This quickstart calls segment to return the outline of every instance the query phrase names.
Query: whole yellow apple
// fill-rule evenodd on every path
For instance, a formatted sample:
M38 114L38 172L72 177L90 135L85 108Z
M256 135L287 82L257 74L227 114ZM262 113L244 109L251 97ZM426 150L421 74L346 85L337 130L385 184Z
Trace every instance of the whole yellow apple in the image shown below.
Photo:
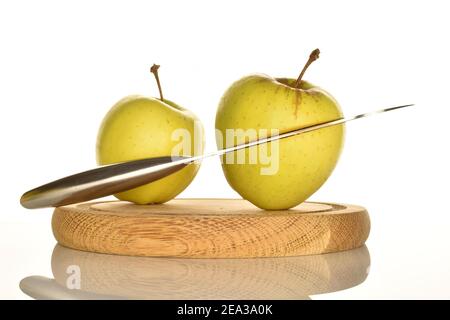
M222 167L226 178L231 187L244 198L263 209L274 210L291 208L301 203L318 190L331 174L338 160L343 145L344 125L338 125L262 145L231 153L222 157ZM219 148L227 147L303 127L343 117L343 115L337 102L328 92L301 79L308 65L318 58L319 50L317 49L311 53L310 58L297 79L275 78L266 75L258 74L245 77L232 84L222 97L216 115L216 137Z
M203 136L203 128L198 118L191 112L168 100L163 98L157 70L160 66L154 65L151 70L155 75L160 93L160 99L135 95L124 98L115 104L103 120L98 133L96 150L97 154L97 162L102 165L153 157L166 156L185 156L202 155L204 143ZM141 204L163 203L173 198L187 187L195 176L199 168L200 163L192 163L179 171L159 180L115 195L119 199ZM183 153L175 155L174 151Z

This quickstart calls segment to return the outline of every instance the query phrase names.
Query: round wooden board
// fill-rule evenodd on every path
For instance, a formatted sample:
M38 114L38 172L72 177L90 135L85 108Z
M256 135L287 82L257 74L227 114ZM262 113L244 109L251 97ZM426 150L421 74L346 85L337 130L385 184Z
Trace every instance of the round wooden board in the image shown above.
M351 249L362 246L367 238L370 230L370 220L367 212L363 207L352 205L306 202L290 210L272 211L262 211L243 199L176 199L160 205L137 205L122 201L90 202L55 208L52 224L54 236L61 245L80 250L102 253L139 256L154 256L200 258L230 258L292 256L325 253Z

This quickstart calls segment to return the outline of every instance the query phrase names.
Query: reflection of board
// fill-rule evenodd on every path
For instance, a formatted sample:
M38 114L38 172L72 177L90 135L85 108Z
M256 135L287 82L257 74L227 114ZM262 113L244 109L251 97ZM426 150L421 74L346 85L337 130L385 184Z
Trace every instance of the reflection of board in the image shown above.
M356 248L363 245L369 234L370 222L367 211L361 206L306 202L290 210L274 211L262 211L245 200L229 199L176 199L160 205L137 205L126 202L115 201L109 202L90 202L56 208L52 220L53 232L59 243L65 246L81 250L126 255L212 258L225 257L256 257L289 256L324 253Z
M54 278L61 288L66 288L68 281L73 285L74 275L79 271L80 290L90 294L97 294L103 297L112 296L131 299L265 299L307 299L308 296L348 289L362 283L366 278L370 263L370 256L366 246L343 252L308 256L246 259L197 259L136 257L100 254L75 250L56 245L53 252L51 265ZM67 272L77 265L78 271ZM36 290L44 291L40 285ZM80 291L65 289L74 293Z

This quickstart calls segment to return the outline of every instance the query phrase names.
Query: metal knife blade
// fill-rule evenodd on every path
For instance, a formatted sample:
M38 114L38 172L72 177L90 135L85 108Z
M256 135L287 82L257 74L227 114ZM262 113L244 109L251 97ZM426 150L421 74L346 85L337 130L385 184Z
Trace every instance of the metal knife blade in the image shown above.
M144 159L103 166L76 174L54 181L31 190L23 194L20 200L22 206L30 209L48 207L54 207L92 200L134 188L160 179L180 170L189 164L210 157L217 156L274 141L336 125L378 114L413 106L413 104L404 105L386 108L345 118L341 118L293 130L280 134L238 145L202 155L190 157L174 157L168 156Z

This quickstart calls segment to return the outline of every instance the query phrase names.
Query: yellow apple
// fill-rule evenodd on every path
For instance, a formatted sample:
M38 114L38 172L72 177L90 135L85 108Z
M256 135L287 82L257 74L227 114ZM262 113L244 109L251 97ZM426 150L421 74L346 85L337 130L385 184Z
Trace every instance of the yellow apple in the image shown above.
M109 164L152 157L167 156L185 156L200 155L203 151L203 128L198 118L191 112L168 100L163 98L157 74L158 65L154 65L151 70L155 74L160 92L160 99L141 96L129 96L116 103L104 118L98 133L96 150L97 154L97 162L101 165ZM195 176L200 166L197 162L187 166L179 171L159 180L115 195L119 199L133 202L139 204L163 203L173 198L188 186ZM174 150L181 150L184 154L174 154ZM190 141L180 141L189 137Z
M333 170L338 160L343 145L344 125L339 125L310 132L233 153L235 157L222 156L222 167L226 178L231 187L246 199L262 209L273 210L292 208L304 201L323 185ZM312 84L302 80L302 76L311 62L318 58L319 52L316 48L297 79L275 78L260 74L247 76L232 84L222 97L216 115L216 125L217 141L219 148L230 146L270 135L274 128L279 133L343 117L343 115L337 102L328 92ZM237 161L237 152L242 152L245 161ZM252 158L256 153L257 159L251 163ZM256 136L251 136L250 132L256 132Z

